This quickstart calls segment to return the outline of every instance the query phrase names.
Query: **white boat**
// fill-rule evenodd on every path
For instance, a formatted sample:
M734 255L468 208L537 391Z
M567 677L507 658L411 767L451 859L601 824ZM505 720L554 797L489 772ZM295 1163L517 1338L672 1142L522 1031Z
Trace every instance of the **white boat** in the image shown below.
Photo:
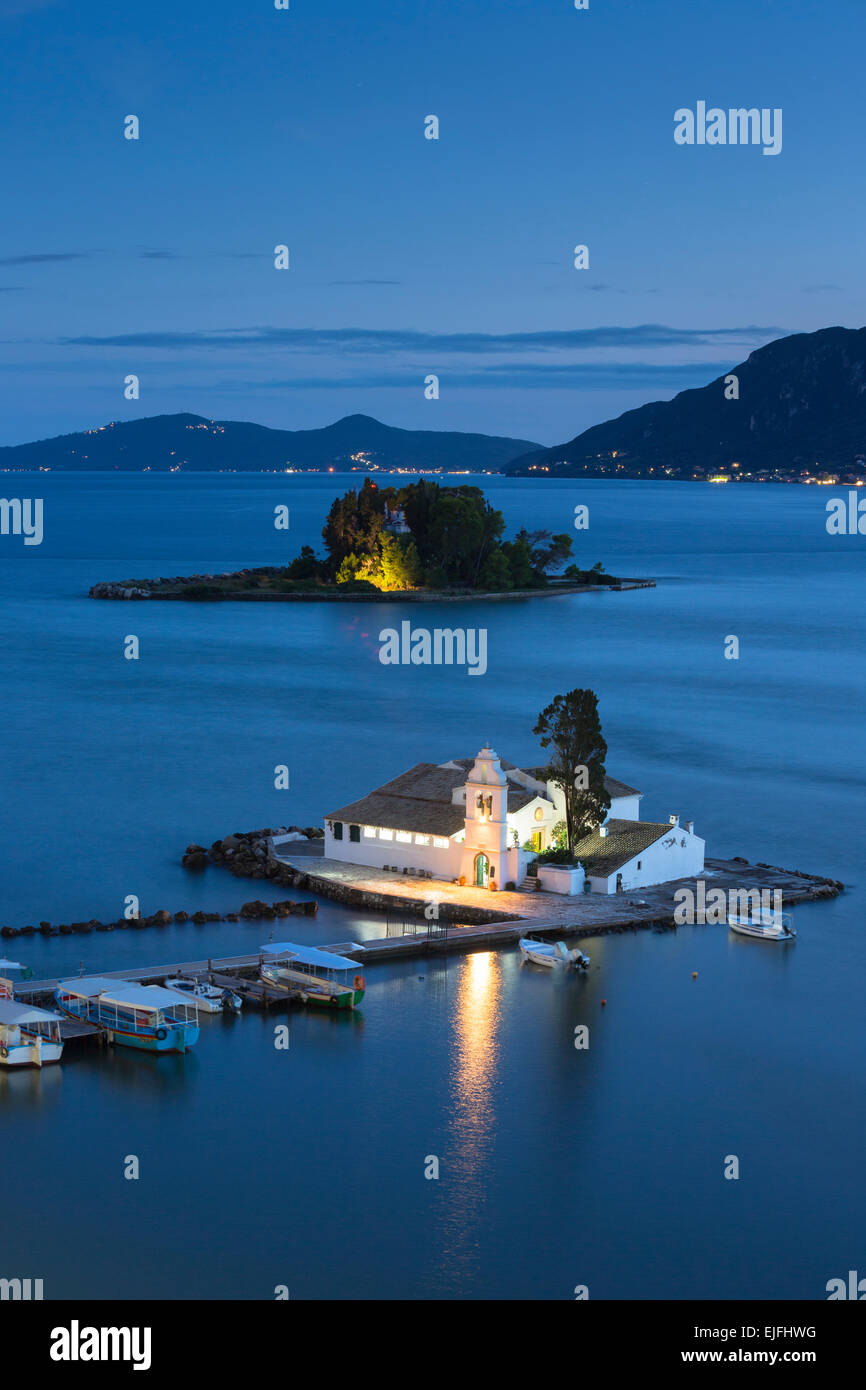
M547 967L561 966L585 970L590 967L590 958L577 948L570 951L562 940L554 943L525 938L520 938L519 945L523 960Z
M239 1011L242 1005L242 999L236 992L193 979L178 977L165 980L165 988L177 993L188 1002L194 1003L202 1012L217 1013L227 1009Z
M63 1045L60 1035L61 1018L58 1014L30 1006L8 997L0 997L0 1066L32 1066L41 1067L49 1063L59 1062L62 1055Z
M768 941L785 941L794 939L796 934L790 913L777 913L770 911L755 916L736 916L729 913L728 924L731 930L745 936Z

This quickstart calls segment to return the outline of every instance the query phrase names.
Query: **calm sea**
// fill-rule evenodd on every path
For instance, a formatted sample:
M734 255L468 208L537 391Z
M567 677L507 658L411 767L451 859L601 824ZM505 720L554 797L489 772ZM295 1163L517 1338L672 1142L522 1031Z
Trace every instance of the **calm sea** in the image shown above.
M861 835L866 747L861 705L866 663L863 538L829 538L824 525L828 489L479 479L510 524L571 532L575 504L590 505L590 531L574 534L580 562L658 580L655 590L487 605L407 606L118 604L87 599L94 581L277 563L317 537L344 476L9 475L3 492L45 498L45 542L38 548L0 537L2 752L0 925L117 917L133 893L143 909L235 909L249 896L284 896L212 869L193 877L178 863L186 844L265 825L308 824L418 761L473 755L486 739L513 762L536 761L535 716L555 694L580 684L598 692L612 774L644 790L644 818L693 818L712 855L740 855L841 878L850 888L835 902L797 908L798 943L778 950L708 926L592 941L590 978L558 980L521 967L514 951L370 967L364 1009L348 1020L293 1012L289 1051L274 1049L274 1014L203 1019L200 1044L184 1059L78 1049L45 1073L0 1074L0 1118L6 1174L0 1276L43 1277L46 1297L269 1299L284 1284L293 1298L570 1298L580 1284L595 1298L824 1298L826 1280L866 1266L863 1178L866 948ZM40 975L253 951L271 928L223 923L0 943ZM416 624L488 628L488 674L477 679L456 668L382 667L377 632L406 616ZM382 934L382 922L323 902L317 918L291 919L297 939L327 942ZM273 790L275 765L289 766L291 790ZM274 530L277 505L290 506L291 531ZM589 1024L590 1050L574 1049L574 1028ZM140 660L123 659L127 635L139 636ZM740 1179L724 1180L727 1156L739 1157ZM141 1161L138 1181L122 1176L130 1154ZM729 636L739 637L739 661L723 657Z

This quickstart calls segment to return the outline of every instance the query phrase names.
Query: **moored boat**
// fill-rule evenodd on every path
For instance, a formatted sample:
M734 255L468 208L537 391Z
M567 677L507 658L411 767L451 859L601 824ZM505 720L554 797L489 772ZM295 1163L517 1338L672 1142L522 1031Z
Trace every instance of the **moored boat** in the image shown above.
M70 1017L92 1023L105 1030L113 1043L156 1053L183 1053L193 1046L199 1035L198 1016L194 1003L185 1001L177 994L158 986L133 984L101 977L84 977L60 982L55 992L55 999L60 1010Z
M570 951L562 940L554 943L525 938L520 938L519 943L522 959L531 963L551 968L557 965L576 969L587 970L590 965L590 958L577 947Z
M61 1061L63 1042L60 1035L61 1018L59 1014L30 1006L8 997L0 997L0 1066L30 1066L41 1067L47 1064Z
M164 980L164 987L206 1012L217 1013L227 1009L237 1011L241 1008L242 1000L234 991L218 987L199 980L179 977Z
M262 960L259 973L261 981L267 985L299 996L303 1002L329 1009L353 1009L359 1005L365 994L365 980L354 961L317 948L287 942L279 943L268 943L260 948ZM354 976L349 984L349 975Z
M765 912L758 915L744 917L731 914L728 917L728 924L731 930L741 935L766 941L789 941L797 938L790 913Z
M5 982L30 979L33 974L32 968L6 958L0 958L0 980ZM0 997L4 992L2 982L0 984Z

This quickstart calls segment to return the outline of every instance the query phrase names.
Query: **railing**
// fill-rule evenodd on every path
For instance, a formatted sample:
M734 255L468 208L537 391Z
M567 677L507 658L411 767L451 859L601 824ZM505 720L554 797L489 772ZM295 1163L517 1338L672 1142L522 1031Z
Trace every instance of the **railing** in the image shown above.
M386 938L416 937L424 937L429 940L440 940L448 937L448 923L435 918L429 920L421 906L413 913L408 916L405 911L399 915L390 913L386 914Z

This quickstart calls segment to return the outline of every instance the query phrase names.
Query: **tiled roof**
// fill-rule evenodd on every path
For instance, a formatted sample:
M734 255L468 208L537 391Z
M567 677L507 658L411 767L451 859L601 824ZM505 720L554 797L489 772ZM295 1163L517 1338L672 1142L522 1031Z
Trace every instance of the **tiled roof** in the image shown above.
M465 812L464 803L453 804L451 799L454 788L464 784L475 759L460 759L456 768L421 762L364 797L328 814L324 819L449 836L463 829ZM524 787L515 788L512 783L508 790L508 811L513 814L535 799L537 793Z
M675 828L668 823L657 823L612 819L607 822L608 834L603 838L597 830L579 841L574 847L574 856L583 866L587 876L605 878L624 867L629 861L660 839L667 833L675 834Z
M464 806L452 804L450 800L437 802L420 798L386 794L377 791L328 815L325 819L450 837L464 828Z
M465 806L451 802L454 788L465 784L475 758L456 758L445 764L419 763L360 799L327 814L326 820L450 836L463 828ZM541 794L509 777L508 794L508 812L514 814ZM606 785L611 796L639 794L622 783L606 778ZM543 769L522 769L536 780L544 782ZM499 761L505 773L523 770L504 760Z

